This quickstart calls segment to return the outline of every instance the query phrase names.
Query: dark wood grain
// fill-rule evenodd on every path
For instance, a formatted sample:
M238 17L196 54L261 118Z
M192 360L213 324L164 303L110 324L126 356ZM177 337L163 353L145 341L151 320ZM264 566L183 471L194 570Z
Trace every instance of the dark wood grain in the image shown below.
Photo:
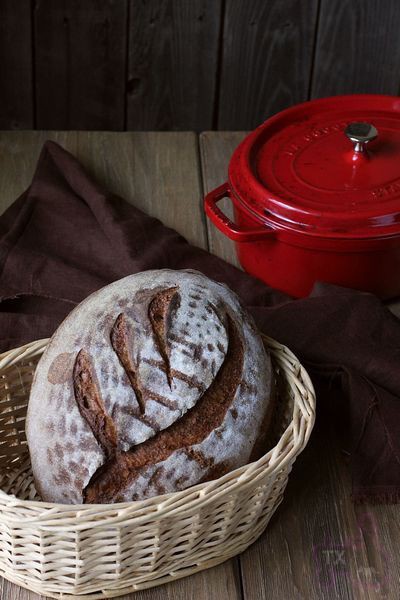
M215 91L219 33L220 29L221 0L155 0L151 2L130 1L129 46L129 73L127 89L127 128L150 130L181 129L200 130L212 127L213 104Z
M218 127L220 129L252 129L272 114L290 105L307 99L311 69L314 30L317 12L317 0L278 0L243 2L239 0L226 0Z
M375 93L398 94L400 87L400 38L399 34L400 12L400 2L396 0L321 0L321 4L312 87L312 97L351 93Z
M1 0L0 5L0 129L19 129L30 128L34 126L33 115L32 66L31 10L31 0Z
M400 93L400 2L395 0L255 0L248 2L237 0L84 0L1 0L0 5L0 129L30 128L120 130L156 130L251 129L279 110L308 98L345 93Z
M242 600L240 578L237 559L232 559L226 563L198 573L186 578L177 580L158 587L136 592L118 597L118 600ZM0 600L46 600L47 597L40 595L18 586L0 577ZM79 596L83 600L84 596Z
M56 2L49 0L37 0L34 12L35 30L35 54L37 125L38 129L109 129L118 130L124 128L125 98L127 0L60 0Z
M197 573L184 579L178 580L162 586L138 592L121 597L120 600L243 600L241 592L240 574L238 566L238 559L233 559L229 561L211 569Z

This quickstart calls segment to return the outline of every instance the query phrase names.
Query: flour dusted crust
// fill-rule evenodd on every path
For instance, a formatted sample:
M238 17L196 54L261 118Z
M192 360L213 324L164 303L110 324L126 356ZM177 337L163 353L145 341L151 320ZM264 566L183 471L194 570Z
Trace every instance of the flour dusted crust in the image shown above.
M212 479L249 461L255 444L264 435L271 407L271 364L252 320L243 310L236 295L224 285L217 283L194 271L157 270L128 276L92 294L68 316L56 331L38 365L31 390L26 431L36 486L43 500L66 503L130 501L179 490L202 481Z

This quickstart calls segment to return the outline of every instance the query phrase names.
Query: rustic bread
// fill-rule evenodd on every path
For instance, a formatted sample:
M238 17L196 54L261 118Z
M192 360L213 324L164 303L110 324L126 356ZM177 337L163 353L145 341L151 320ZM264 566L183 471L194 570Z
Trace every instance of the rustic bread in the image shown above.
M124 278L94 293L72 311L56 331L38 365L31 390L26 430L36 487L43 500L65 503L103 503L141 499L182 489L202 481L213 479L247 462L265 434L271 407L271 364L253 322L231 290L194 271L159 270L144 272Z

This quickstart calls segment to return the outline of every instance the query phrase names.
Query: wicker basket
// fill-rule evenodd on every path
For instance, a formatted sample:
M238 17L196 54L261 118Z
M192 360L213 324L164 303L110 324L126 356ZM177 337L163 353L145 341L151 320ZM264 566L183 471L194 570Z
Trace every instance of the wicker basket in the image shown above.
M315 413L315 397L312 384L305 370L287 348L266 337L264 341L272 355L278 393L278 401L271 430L270 451L258 461L235 470L217 480L201 484L183 491L138 502L104 505L69 506L41 502L35 492L24 431L26 410L30 385L36 364L48 340L38 341L0 355L0 575L37 593L56 598L110 598L170 581L216 565L245 550L261 534L280 502L293 463L306 444L313 426Z

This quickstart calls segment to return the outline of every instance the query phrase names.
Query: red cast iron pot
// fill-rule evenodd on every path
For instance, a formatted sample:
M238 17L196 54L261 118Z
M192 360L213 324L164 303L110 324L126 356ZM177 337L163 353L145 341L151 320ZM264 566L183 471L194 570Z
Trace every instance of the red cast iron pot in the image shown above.
M244 139L235 151L229 163L228 182L208 194L205 199L205 211L217 228L235 242L239 261L245 270L276 288L298 297L308 295L316 281L323 281L370 292L387 299L400 295L400 97L379 95L352 95L319 99L294 106L269 119ZM234 223L216 205L224 197L230 197L234 210Z

